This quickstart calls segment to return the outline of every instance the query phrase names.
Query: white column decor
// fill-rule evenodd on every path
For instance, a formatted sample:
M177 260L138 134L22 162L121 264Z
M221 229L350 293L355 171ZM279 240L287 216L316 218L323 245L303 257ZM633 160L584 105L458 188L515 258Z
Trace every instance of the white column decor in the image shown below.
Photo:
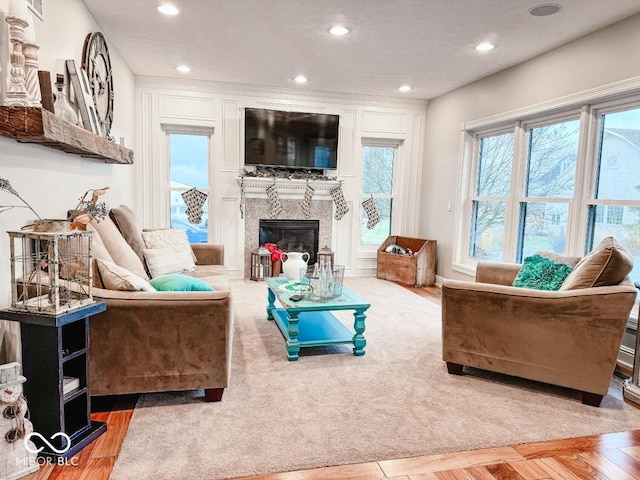
M38 51L40 47L36 42L33 18L31 16L30 22L25 31L23 47L22 49L25 61L25 73L26 89L32 106L37 107L41 107L41 93L38 75Z
M10 106L32 106L27 92L24 66L25 58L22 51L24 39L24 31L28 24L26 19L27 15L27 6L25 0L10 0L9 13L5 20L9 25L10 41L13 47L10 56L11 67L10 76L10 81L5 100L5 105Z

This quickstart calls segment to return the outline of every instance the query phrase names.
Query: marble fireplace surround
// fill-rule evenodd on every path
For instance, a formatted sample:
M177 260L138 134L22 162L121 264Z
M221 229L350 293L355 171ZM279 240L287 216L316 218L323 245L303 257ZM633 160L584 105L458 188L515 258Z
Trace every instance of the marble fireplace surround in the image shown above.
M280 202L283 208L277 219L284 219L319 220L319 229L318 248L320 249L326 246L332 248L332 229L334 204L329 191L340 184L336 181L309 182L315 191L311 204L311 214L307 219L303 215L301 207L307 182L294 180L278 179L276 185ZM269 205L265 189L274 183L274 179L257 179L253 178L249 181L244 179L245 197L245 213L244 278L250 278L250 253L258 247L259 237L259 219L271 219Z
M308 182L315 191L311 204L311 214L308 218L304 217L301 207L307 182L300 180L277 179L275 183L278 190L278 197L282 206L282 211L276 219L271 218L266 192L266 188L274 183L273 179L254 178L246 179L238 181L243 183L245 192L244 217L244 277L249 279L251 266L251 252L257 248L260 234L260 219L282 220L319 220L320 226L318 233L318 250L326 246L333 250L331 243L333 223L333 200L331 196L331 190L339 185L339 181L320 181Z

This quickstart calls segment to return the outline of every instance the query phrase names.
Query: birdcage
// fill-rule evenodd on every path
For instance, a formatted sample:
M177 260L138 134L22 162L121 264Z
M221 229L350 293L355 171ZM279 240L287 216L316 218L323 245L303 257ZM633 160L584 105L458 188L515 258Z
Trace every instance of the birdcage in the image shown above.
M54 232L37 232L33 230L8 231L10 238L11 309L57 315L93 303L93 274L91 266L91 248L92 232L82 231Z

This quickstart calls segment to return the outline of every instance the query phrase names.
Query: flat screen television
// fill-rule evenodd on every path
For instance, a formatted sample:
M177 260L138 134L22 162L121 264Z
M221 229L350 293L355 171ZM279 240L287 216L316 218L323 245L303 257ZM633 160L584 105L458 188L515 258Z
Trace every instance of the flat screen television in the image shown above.
M245 108L245 165L257 165L311 169L337 169L339 115L282 111L252 108Z

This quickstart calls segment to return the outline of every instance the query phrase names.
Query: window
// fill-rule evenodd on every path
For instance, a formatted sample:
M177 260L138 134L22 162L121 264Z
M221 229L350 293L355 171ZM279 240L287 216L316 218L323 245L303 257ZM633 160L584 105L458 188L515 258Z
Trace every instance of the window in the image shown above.
M200 134L168 133L169 147L169 172L170 224L171 228L177 228L185 231L191 243L206 243L208 239L208 199L203 206L203 214L199 223L195 224L190 222L186 211L187 207L181 194L194 187L205 193L209 192L208 174L209 156L209 136Z
M631 276L634 281L640 281L640 96L581 107L568 107L551 115L534 111L529 118L508 122L503 119L483 126L481 121L470 123L482 127L464 132L465 143L461 198L461 208L456 235L454 268L472 275L476 262L482 260L520 262L540 249L583 256L606 236L613 236L634 255L635 266Z
M393 203L394 170L397 146L384 146L364 145L363 150L363 173L362 202L370 198L374 198L375 206L381 221L370 230L367 225L369 216L361 207L361 243L367 245L381 245L391 232Z

